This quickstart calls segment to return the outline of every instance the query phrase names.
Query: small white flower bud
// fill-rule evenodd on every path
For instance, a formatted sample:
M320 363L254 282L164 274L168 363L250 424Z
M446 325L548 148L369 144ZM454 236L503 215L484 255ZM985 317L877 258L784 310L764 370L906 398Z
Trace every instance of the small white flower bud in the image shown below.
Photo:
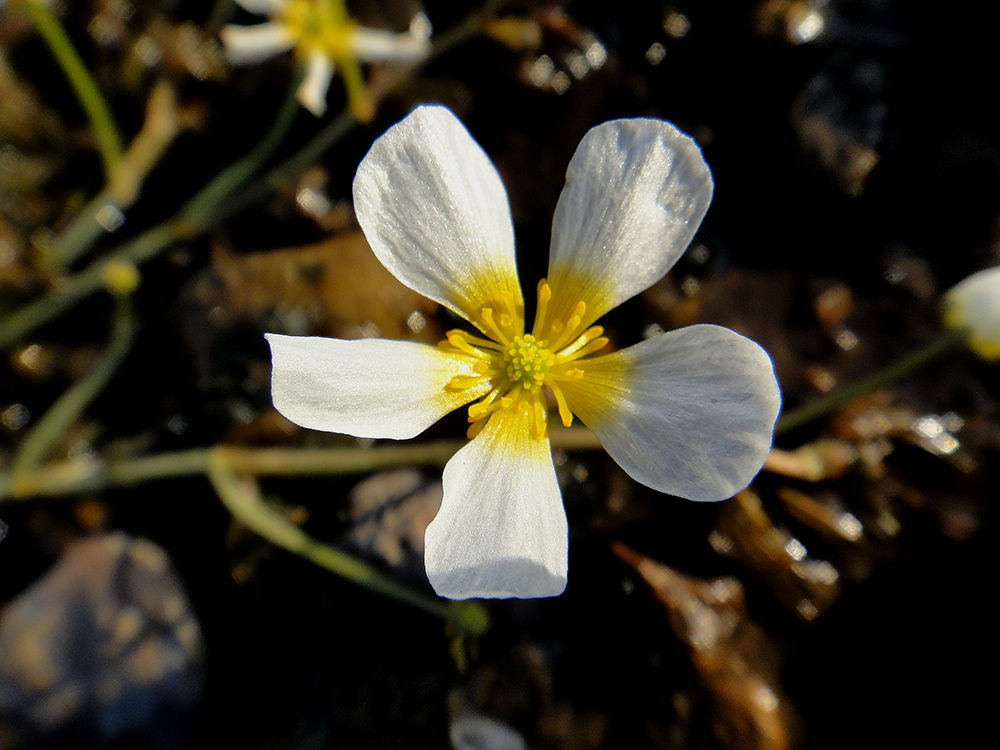
M943 319L946 326L956 330L968 331L970 348L981 357L991 361L1000 360L1000 266L980 271L967 278L948 291L943 297Z

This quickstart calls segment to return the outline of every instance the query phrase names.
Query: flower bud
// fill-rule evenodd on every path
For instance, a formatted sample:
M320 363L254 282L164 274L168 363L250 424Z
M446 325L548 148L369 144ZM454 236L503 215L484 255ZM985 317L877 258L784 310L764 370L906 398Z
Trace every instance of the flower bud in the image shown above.
M990 361L1000 360L1000 266L980 271L967 278L945 293L943 300L943 322L951 329L967 331L969 347L981 357Z

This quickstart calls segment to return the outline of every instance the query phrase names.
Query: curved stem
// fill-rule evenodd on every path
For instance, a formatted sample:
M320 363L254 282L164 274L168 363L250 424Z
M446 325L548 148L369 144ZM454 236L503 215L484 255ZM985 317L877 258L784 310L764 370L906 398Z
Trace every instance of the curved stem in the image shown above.
M107 180L111 181L123 155L122 140L107 103L94 80L59 21L40 0L25 0L22 4L26 9L39 33L44 40L69 81L93 128L98 147L104 166Z
M892 384L913 373L952 350L967 343L967 333L959 331L951 331L912 353L895 363L877 371L857 382L838 389L783 414L776 424L775 436L788 432L834 411L845 404L861 396Z
M23 441L15 457L10 471L12 484L16 487L19 475L37 469L53 446L87 407L106 387L130 350L135 331L135 322L130 297L123 295L116 298L114 322L108 347L90 370L64 393L56 401L45 413Z
M340 550L319 542L264 502L255 479L246 475L239 475L230 468L224 453L214 452L208 457L207 476L220 499L238 521L274 544L301 556L326 569L355 583L449 621L454 619L454 609L448 602L426 596L384 575L372 567Z

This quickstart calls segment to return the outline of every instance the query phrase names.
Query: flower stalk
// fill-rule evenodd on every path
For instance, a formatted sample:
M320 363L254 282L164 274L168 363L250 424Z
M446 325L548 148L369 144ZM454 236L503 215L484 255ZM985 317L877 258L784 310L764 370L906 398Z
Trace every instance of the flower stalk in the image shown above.
M385 575L366 563L340 550L317 541L266 503L261 495L257 481L251 476L235 472L231 467L225 449L215 449L209 453L206 466L208 478L222 502L238 521L272 543L300 556L337 575L380 594L445 620L451 627L463 629L465 635L479 636L488 629L489 621L484 609L479 617L470 617L470 613L464 611L471 603L456 608L452 603L429 597Z
M907 377L955 349L966 346L969 340L965 331L950 331L898 361L867 376L861 380L836 390L785 413L778 420L775 431L776 435L784 434L832 412L853 400L897 382Z

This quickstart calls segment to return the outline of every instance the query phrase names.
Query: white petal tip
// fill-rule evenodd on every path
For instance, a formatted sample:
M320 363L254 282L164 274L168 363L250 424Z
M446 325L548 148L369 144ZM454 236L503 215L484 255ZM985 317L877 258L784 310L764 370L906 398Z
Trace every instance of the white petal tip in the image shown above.
M565 591L567 580L566 575L553 573L537 562L527 559L506 559L475 567L433 571L428 569L428 577L436 593L442 597L455 600L478 598L541 598L558 596Z

